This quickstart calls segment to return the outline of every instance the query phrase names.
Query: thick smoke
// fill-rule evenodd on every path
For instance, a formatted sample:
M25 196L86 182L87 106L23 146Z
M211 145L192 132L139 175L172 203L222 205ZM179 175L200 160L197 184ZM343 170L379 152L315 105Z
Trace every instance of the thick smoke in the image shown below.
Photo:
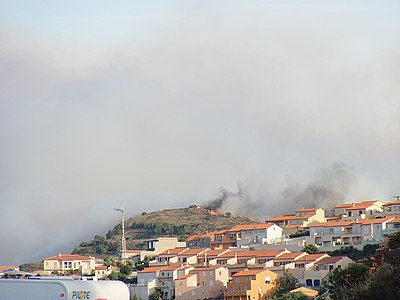
M282 213L292 212L293 208L308 207L320 207L325 209L333 207L339 203L344 202L349 195L352 185L356 182L356 177L348 166L342 163L332 164L331 168L325 168L320 171L310 183L303 185L291 184L281 192L283 197L282 206Z
M273 196L273 192L267 189L256 191L245 188L239 183L237 187L237 192L231 192L221 186L218 196L207 203L204 207L210 209L220 212L225 212L229 211L234 213L256 217L261 217L287 213L292 213L295 209L303 207L320 207L326 209L331 208L340 203L346 201L350 193L351 188L356 181L356 177L352 172L351 168L342 163L336 163L320 170L304 184L296 183L292 182L282 189L278 197Z

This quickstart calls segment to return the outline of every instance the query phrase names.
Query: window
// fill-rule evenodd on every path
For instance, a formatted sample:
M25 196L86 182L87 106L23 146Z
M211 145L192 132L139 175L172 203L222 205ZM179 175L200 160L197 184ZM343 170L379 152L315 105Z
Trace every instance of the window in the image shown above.
M362 214L362 210L359 211L359 216L363 215Z
M315 279L314 281L314 285L315 287L319 287L320 285L320 280L319 279Z
M236 284L237 283L239 283L239 278L237 276L235 279Z
M182 285L182 281L178 281L178 285Z
M195 296L195 291L192 291L191 294L193 296Z
M204 280L203 282L202 280L202 286L205 286L206 285Z
M212 286L213 286L214 281L209 281L209 285Z
M205 295L205 291L201 291L201 295L205 296L203 295Z
M333 265L329 265L329 271L331 271L335 268L334 267Z
M306 285L307 287L311 287L312 285L312 279L306 279Z
M206 272L203 272L203 276L206 276Z
M231 287L231 292L234 292L234 287Z
M210 270L209 275L212 276L213 274L212 270L211 272Z
M266 284L270 284L271 283L271 279L270 276L266 276L265 278L265 282Z

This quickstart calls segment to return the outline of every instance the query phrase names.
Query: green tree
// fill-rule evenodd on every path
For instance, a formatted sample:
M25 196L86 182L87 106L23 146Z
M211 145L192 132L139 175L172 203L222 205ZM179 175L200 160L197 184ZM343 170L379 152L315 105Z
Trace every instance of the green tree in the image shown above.
M281 296L286 293L295 288L299 283L297 279L290 273L286 273L285 275L279 276L278 277L275 281L277 287L273 294L274 299Z
M319 252L319 251L316 245L312 244L307 244L302 250L303 252L307 252L309 254L315 254Z
M118 280L118 273L113 271L108 275L108 278L111 280Z
M331 273L327 281L324 285L329 291L333 299L335 300L354 299L355 295L361 294L365 288L365 284L368 278L369 273L369 269L366 265L352 264L344 269L335 268Z
M125 274L123 275L127 275L131 274L132 270L132 267L130 265L126 264L127 265L121 265L120 268L120 273Z
M388 264L384 264L371 276L367 290L364 295L363 299L367 300L384 299L400 299L399 279L400 277L400 267Z
M160 289L156 289L153 293L149 295L149 300L162 300L163 294L163 293Z

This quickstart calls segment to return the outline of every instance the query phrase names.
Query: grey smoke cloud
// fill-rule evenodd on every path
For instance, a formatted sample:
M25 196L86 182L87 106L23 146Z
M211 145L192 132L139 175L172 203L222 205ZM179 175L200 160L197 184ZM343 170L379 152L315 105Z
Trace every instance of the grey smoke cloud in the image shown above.
M280 201L324 201L328 198L355 201L360 197L387 200L398 192L397 179L400 144L399 94L399 19L394 11L368 10L325 11L321 6L310 15L307 9L294 13L286 8L247 2L245 11L237 2L234 7L225 2L205 7L198 14L195 1L190 4L195 6L177 4L151 23L130 23L129 18L122 22L102 23L99 28L88 26L79 31L69 31L68 26L51 31L51 26L36 27L4 25L0 32L0 216L1 224L0 264L20 263L64 251L71 251L75 243L106 231L120 219L112 209L125 199L127 212L132 215L148 210L183 206L211 199L220 186L235 192L237 179L243 180L242 198L248 199L246 205L248 214L258 213L263 217L286 211L289 206ZM333 162L344 162L340 167L329 167ZM237 201L225 210L233 211Z

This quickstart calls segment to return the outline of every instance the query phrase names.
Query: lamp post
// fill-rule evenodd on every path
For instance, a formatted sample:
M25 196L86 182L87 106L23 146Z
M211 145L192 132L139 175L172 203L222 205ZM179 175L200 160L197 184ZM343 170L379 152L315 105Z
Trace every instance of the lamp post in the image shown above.
M120 207L118 208L116 208L113 210L121 212L122 218L121 217L122 233L121 248L122 256L125 257L126 253L126 245L124 225L124 201L122 201Z

